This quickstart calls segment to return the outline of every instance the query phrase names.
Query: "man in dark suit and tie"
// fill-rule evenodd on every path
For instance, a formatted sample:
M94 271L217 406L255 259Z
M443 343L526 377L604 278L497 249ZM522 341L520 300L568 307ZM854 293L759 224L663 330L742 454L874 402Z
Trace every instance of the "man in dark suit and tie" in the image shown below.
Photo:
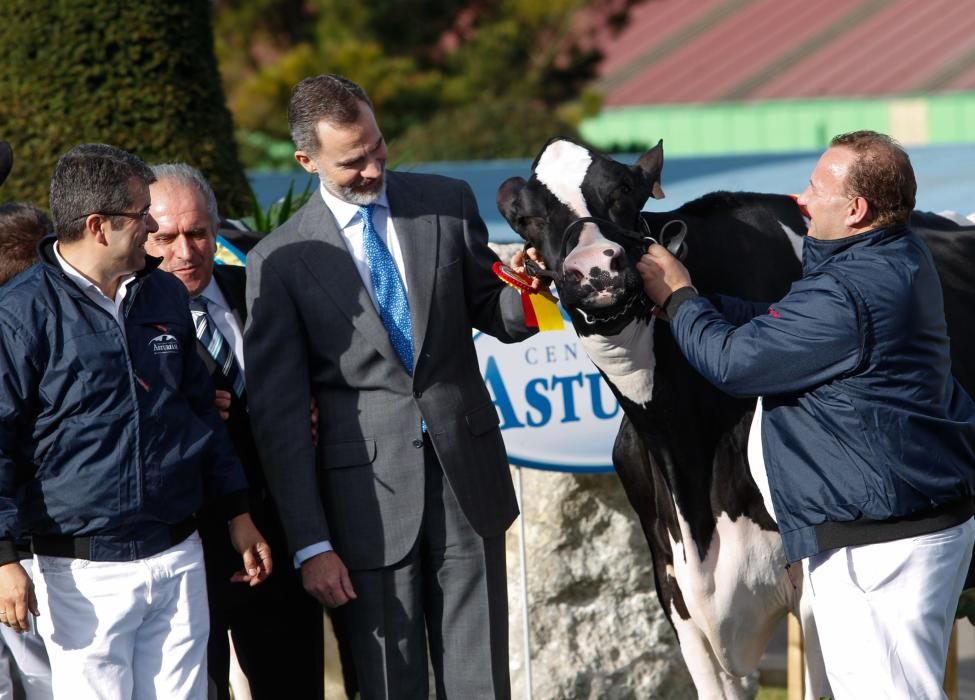
M482 380L472 340L472 326L511 343L529 336L519 295L491 274L496 258L487 245L487 232L467 183L438 176L386 171L386 146L365 91L341 76L323 75L301 81L293 91L288 121L302 168L319 175L321 186L288 222L257 245L248 256L248 324L244 339L252 422L271 490L280 504L289 547L300 567L305 588L344 621L364 698L427 698L428 643L439 698L506 698L510 696L504 532L518 514L497 414ZM305 420L310 390L320 409L318 446L314 445Z
M152 167L157 179L150 187L151 211L160 228L148 238L145 252L164 259L160 267L178 277L187 289L198 338L197 349L208 368L217 390L217 402L249 482L253 519L277 553L286 551L277 514L267 492L247 414L247 393L242 366L242 329L246 318L244 267L213 264L219 218L214 193L199 171L185 164L166 164ZM303 592L300 581L285 559L263 585L254 589L229 580L235 569L226 527L214 514L203 514L199 525L204 547L211 623L208 657L209 672L221 700L228 697L229 657L228 628L231 633L236 653L255 700L280 698L319 699L323 697L323 632L321 611L315 600ZM307 405L303 425L309 426Z

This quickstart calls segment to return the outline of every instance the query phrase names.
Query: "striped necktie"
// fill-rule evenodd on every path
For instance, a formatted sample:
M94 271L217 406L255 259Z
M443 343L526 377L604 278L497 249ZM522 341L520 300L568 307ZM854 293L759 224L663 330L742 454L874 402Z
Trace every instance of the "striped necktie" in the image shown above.
M408 300L403 282L390 252L377 233L372 219L374 204L358 208L363 221L363 245L382 320L390 339L392 345L408 373L412 376L414 355L411 318Z
M239 399L245 399L245 386L243 373L236 359L231 345L218 329L208 311L208 301L204 296L199 296L190 300L190 308L193 316L197 337L219 368L222 374L226 378L234 393Z

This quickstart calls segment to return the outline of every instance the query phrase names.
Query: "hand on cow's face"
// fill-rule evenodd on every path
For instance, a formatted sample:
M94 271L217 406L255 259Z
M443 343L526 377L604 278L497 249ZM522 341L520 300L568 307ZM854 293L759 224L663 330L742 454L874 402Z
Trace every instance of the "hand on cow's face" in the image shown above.
M664 247L658 244L653 244L648 249L647 253L642 256L636 267L643 281L645 292L657 306L662 306L673 293L679 289L691 286L691 278L683 264Z
M527 276L531 278L531 286L532 290L549 289L552 280L532 276L528 271L525 263L526 257L534 263L537 268L546 269L545 263L539 254L536 248L528 246L527 250L521 249L515 252L511 259L509 266L517 273Z

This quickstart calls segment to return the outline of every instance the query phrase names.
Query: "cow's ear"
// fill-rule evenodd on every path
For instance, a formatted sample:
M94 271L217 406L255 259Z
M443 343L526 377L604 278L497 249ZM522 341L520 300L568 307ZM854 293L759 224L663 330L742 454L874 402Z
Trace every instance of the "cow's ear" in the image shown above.
M526 179L519 177L511 177L504 181L499 187L496 197L497 206L500 212L516 232L516 201L521 191L524 187L526 183Z
M526 215L519 203L520 194L527 183L523 178L513 177L504 181L499 188L496 199L498 208L513 230L528 242L540 241L547 229L547 220L543 217Z
M650 196L656 199L661 199L665 196L660 183L662 169L664 156L663 151L662 140L659 140L657 145L642 155L633 166L639 173L641 178L645 180Z

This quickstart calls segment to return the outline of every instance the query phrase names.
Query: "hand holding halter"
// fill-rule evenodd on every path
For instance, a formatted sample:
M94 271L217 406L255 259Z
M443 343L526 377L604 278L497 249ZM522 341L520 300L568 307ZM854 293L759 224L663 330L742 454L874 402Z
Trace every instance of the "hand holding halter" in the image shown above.
M650 245L656 244L663 245L673 255L679 260L683 261L686 257L688 249L685 240L688 228L685 221L678 219L674 219L665 223L660 230L660 242L651 235L649 225L644 219L643 222L647 234L642 238L648 249ZM679 230L665 245L661 242L667 229L673 225L679 226Z
M530 259L526 255L525 264L526 273L521 273L509 266L497 261L493 265L493 273L506 284L519 291L524 312L526 326L539 329L540 331L553 330L560 330L564 328L564 322L558 307L557 299L547 290L537 285L537 281L532 279L529 275L527 263Z

